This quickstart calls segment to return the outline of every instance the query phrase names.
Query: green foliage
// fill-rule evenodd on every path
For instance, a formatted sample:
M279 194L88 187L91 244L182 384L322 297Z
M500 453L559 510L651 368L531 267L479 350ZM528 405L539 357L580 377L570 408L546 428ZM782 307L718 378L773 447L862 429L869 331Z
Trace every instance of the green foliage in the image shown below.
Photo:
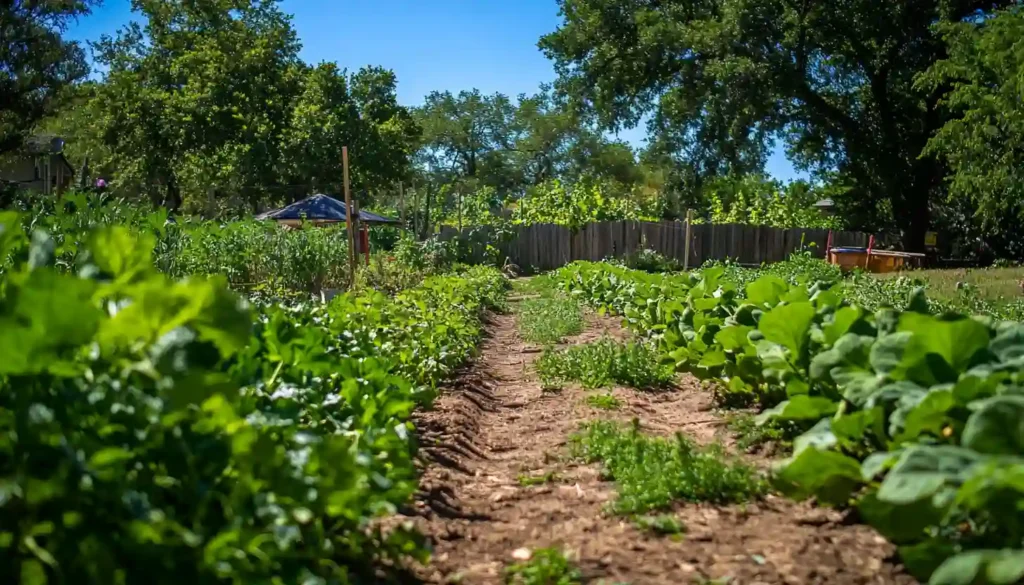
M800 3L768 3L734 0L707 2L638 3L627 0L560 0L563 21L556 31L541 38L540 47L555 62L559 86L574 105L612 129L630 127L650 116L650 157L667 159L692 173L691 183L698 185L710 178L761 171L775 141L784 139L790 157L818 174L835 173L852 187L834 197L844 219L853 226L876 230L887 224L900 228L909 246L923 246L931 204L939 202L944 169L922 150L946 120L936 109L937 94L914 84L916 77L948 54L938 26L947 23L985 23L997 9L1018 4L1013 0L984 3L925 0L898 3L855 0L836 10ZM1019 108L1019 91L1014 92L1012 67L1005 70L999 96L1008 120ZM990 67L1012 64L1010 57L985 57ZM990 139L1005 151L1014 143L994 134ZM1000 47L1007 50L1015 37L1007 34ZM987 79L984 68L973 78Z
M835 194L812 188L806 181L796 181L784 186L778 181L769 179L763 175L750 174L739 177L725 177L713 180L704 188L710 211L711 223L729 223L763 225L781 228L819 228L842 229L842 217L824 215L814 206L817 202Z
M640 270L651 273L674 272L682 270L683 266L681 262L673 258L669 258L653 250L645 248L642 248L633 253L628 254L621 259L621 264L631 269Z
M586 397L586 402L590 407L606 410L616 410L622 407L622 402L613 395L609 393L610 394L591 394Z
M179 233L173 249L168 251L168 271L174 275L206 274L223 274L234 288L245 290L263 283L274 282L288 289L311 293L317 293L326 288L343 288L348 281L347 250L347 238L344 228L307 226L300 229L284 229L272 222L250 220L219 224L210 222L180 223L174 228Z
M777 470L775 484L793 498L814 497L823 504L857 507L862 518L898 545L909 570L932 583L1016 583L1024 536L1019 508L1024 442L1019 423L1024 412L1020 389L1024 386L1024 330L1019 322L947 313L935 317L921 287L913 288L899 307L871 311L845 300L843 288L822 282L795 284L767 273L740 289L724 278L723 268L705 268L697 278L659 277L607 265L579 263L555 274L571 292L623 314L638 331L653 331L661 352L681 370L719 382L717 391L732 401L758 401L764 409L757 422L806 431L794 440L794 455Z
M585 388L601 388L618 384L641 389L661 388L670 385L673 379L673 372L659 363L656 351L646 344L633 342L621 343L606 339L592 343L572 346L558 350L547 349L536 364L537 372L545 387L559 387L570 382L578 382Z
M396 260L401 264L417 270L432 271L440 271L450 268L456 259L456 251L454 246L451 242L433 238L422 241L418 241L412 236L408 234L403 234L394 247L392 253Z
M729 430L736 435L736 447L744 451L770 443L786 444L791 443L793 433L785 428L784 424L773 420L759 423L754 416L747 414L734 414L727 417L727 423Z
M967 200L990 233L1004 226L1003 218L1009 215L1016 224L1024 211L1024 190L1021 170L1024 166L1024 155L1018 146L1024 138L1024 120L1021 116L1022 75L1024 71L1024 56L1021 52L1021 40L1024 36L1024 11L1017 6L982 19L975 19L944 25L941 29L949 48L949 57L937 62L917 80L922 89L945 91L942 104L952 116L929 140L927 152L940 157L950 166L949 197Z
M87 0L43 0L29 3L5 3L0 9L0 20L4 27L4 34L0 41L0 70L4 70L0 101L4 105L0 114L0 155L23 147L23 141L41 119L53 110L62 91L88 75L88 67L84 52L79 44L62 38L67 26L80 16L86 15L94 2ZM47 142L41 145L30 145L30 151L43 147L47 153L51 145Z
M578 569L571 563L561 551L553 548L545 548L532 551L531 559L508 566L505 570L505 582L514 585L572 585L581 583L582 575Z
M566 337L582 333L584 324L582 308L576 299L562 294L556 294L546 289L541 297L524 299L520 304L518 310L519 317L518 322L520 334L528 342L546 345L559 343Z
M379 68L364 68L350 75L331 62L309 67L299 58L300 44L289 16L281 11L277 0L199 0L187 3L140 0L131 4L137 18L113 36L103 36L95 46L95 59L103 70L103 78L77 93L70 105L47 124L91 156L91 167L115 175L111 188L119 195L146 198L174 209L237 216L273 204L292 201L313 191L341 192L341 145L350 147L352 184L356 191L406 178L419 131L408 110L397 103L395 74Z
M656 219L660 216L656 202L645 202L626 193L617 192L598 182L582 181L568 186L557 179L529 189L525 197L518 204L518 208L513 212L515 221L524 224L550 223L578 229L589 223L602 221Z
M48 579L86 583L199 583L288 581L365 582L407 557L425 559L424 543L405 526L382 531L372 521L407 503L417 487L409 416L416 403L429 397L429 389L474 351L480 333L479 312L504 294L505 279L494 269L473 269L459 276L435 277L390 299L379 294L343 295L327 305L267 306L256 311L228 290L224 277L175 281L152 266L154 236L120 227L92 230L82 236L72 266L56 266L57 244L38 231L29 237L11 213L0 218L0 347L5 357L0 368L0 469L6 496L0 508L0 574L5 582Z
M635 517L634 521L638 528L650 533L663 536L667 535L671 536L680 535L686 532L686 527L679 519L674 516L666 514L648 515Z
M610 505L613 512L623 514L641 513L668 507L675 501L725 503L737 503L760 497L767 492L767 484L754 468L731 459L720 446L698 447L680 432L672 439L647 436L640 432L638 420L629 429L605 420L585 424L581 432L572 438L573 455L589 463L602 462L607 477L615 481L618 487L618 499Z
M558 474L552 471L551 471L538 475L520 475L518 478L518 482L521 486L526 487L541 485L556 482L559 478Z

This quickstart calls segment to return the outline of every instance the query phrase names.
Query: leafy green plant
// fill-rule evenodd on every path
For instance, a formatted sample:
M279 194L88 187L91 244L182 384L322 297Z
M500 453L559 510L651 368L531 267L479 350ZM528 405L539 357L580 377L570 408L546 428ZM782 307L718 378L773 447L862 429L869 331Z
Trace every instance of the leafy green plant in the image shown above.
M655 350L646 344L633 342L621 343L606 339L593 343L573 346L559 350L547 350L536 363L537 372L545 386L556 387L569 382L579 382L584 388L599 388L619 384L642 389L648 389L668 386L674 378L671 370L660 364Z
M754 468L731 458L720 446L698 447L681 433L672 438L651 437L640 432L638 420L628 427L607 421L597 421L585 424L581 432L572 437L573 456L589 463L602 462L607 477L615 481L619 491L617 500L610 505L613 512L624 514L642 513L664 508L677 501L724 503L744 502L764 495L767 491L767 483Z
M616 410L622 407L621 401L611 394L593 394L586 397L586 403L592 407L605 410Z
M628 268L653 273L673 272L682 270L683 266L681 262L673 258L666 257L654 250L642 248L635 252L628 254L621 259L621 264Z
M342 584L368 581L408 557L425 560L423 541L406 527L383 531L372 521L409 502L417 483L409 417L415 405L431 396L428 390L473 352L480 334L479 313L504 293L506 280L494 269L476 269L457 276L432 278L395 296L346 294L324 304L252 306L230 291L223 277L174 280L153 267L154 236L120 227L75 233L74 263L59 266L56 242L37 231L29 238L13 213L0 215L0 349L0 476L6 478L0 508L0 574L5 582L148 583L201 583L323 580Z
M532 551L530 560L513 564L505 568L505 583L519 585L572 585L581 583L582 574L561 551L553 548L543 548Z
M814 496L819 502L842 507L856 506L862 518L899 546L906 566L918 577L936 583L1016 583L1024 572L1024 528L1017 504L1023 497L1020 479L1024 442L1015 430L1024 411L1020 395L1024 382L1024 325L987 316L969 317L943 308L926 297L923 288L910 280L871 281L881 300L874 311L849 301L847 286L764 273L740 288L728 280L726 267L710 267L684 281L666 277L658 281L645 274L605 265L577 264L556 274L568 291L625 316L631 328L652 332L662 354L680 369L707 380L718 380L717 391L731 397L746 397L765 408L755 423L798 433L792 455L774 476L777 488L797 500ZM901 286L896 295L881 288Z
M581 305L575 299L559 294L553 295L523 300L519 306L519 330L524 340L533 343L549 345L561 342L565 337L582 333L584 324Z
M518 482L521 486L526 487L546 484L557 481L559 477L557 473L553 471L549 471L539 475L520 475L518 478Z
M686 527L677 517L667 514L662 514L658 515L646 515L638 516L633 520L637 527L647 532L657 535L679 535L686 532Z
M783 428L781 423L774 421L758 422L754 416L749 414L733 414L726 417L727 427L736 436L736 447L743 451L766 444L773 443L787 445L791 444L792 438L792 433Z

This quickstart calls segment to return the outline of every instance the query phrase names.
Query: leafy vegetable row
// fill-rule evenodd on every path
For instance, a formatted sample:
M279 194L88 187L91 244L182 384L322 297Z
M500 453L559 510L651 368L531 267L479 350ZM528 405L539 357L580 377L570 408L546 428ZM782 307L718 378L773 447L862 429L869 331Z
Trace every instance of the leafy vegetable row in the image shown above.
M417 401L430 398L430 388L470 354L480 334L479 312L501 300L506 282L496 269L472 269L460 275L435 277L394 297L342 295L326 306L252 308L220 279L172 280L152 266L152 243L119 227L93 232L70 271L53 266L53 243L41 233L29 238L9 215L0 224L0 348L0 582L9 583L181 584L334 583L370 582L400 558L426 555L420 539L406 527L382 529L376 519L407 503L417 484L409 415Z
M808 430L795 441L794 455L777 470L776 485L793 498L815 497L825 504L856 507L861 517L898 545L908 570L933 584L1011 584L1024 579L1024 324L955 314L931 315L921 289L913 292L905 311L883 308L871 313L848 303L830 282L794 285L768 274L739 289L714 268L690 275L654 276L604 264L576 263L556 274L566 289L595 304L623 315L630 326L657 337L662 355L680 370L718 383L724 398L740 402L758 401L765 410L761 421L784 421Z

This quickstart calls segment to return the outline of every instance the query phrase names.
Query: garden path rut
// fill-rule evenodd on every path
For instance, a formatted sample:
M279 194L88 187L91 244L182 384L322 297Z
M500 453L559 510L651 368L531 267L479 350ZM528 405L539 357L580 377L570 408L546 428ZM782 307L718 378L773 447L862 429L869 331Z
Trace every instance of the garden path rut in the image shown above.
M702 443L725 437L724 420L713 411L709 393L700 389L693 378L681 378L677 390L655 393L619 388L611 390L624 405L617 411L596 410L583 402L586 392L572 386L556 393L543 391L531 367L541 349L521 341L515 314L491 315L478 359L443 392L432 409L416 415L424 464L421 493L411 518L433 544L432 562L416 571L427 583L503 584L503 571L519 548L559 547L580 568L584 583L677 585L691 583L876 585L915 583L888 561L895 549L869 528L844 521L839 513L770 496L759 502L730 506L678 504L672 512L687 526L683 538L648 536L626 518L607 514L602 509L615 495L614 483L602 481L598 467L569 461L566 441L582 422L599 418L638 419L644 432L667 435L681 430ZM588 315L585 333L567 341L580 344L607 335L621 338L627 335L613 318ZM520 486L519 477L550 474L554 480L535 486Z

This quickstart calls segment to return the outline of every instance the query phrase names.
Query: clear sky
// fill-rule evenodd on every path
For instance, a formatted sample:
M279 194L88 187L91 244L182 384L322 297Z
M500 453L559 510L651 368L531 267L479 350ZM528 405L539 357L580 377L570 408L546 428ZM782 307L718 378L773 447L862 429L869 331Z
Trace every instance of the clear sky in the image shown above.
M535 92L541 83L554 81L554 68L536 46L540 37L556 29L560 21L556 0L283 0L281 8L294 16L293 22L303 46L301 57L308 62L333 61L352 70L368 65L379 65L394 70L398 79L398 96L401 103L411 106L421 104L425 95L434 90L459 90L477 88L486 93L500 92L512 96ZM103 0L103 4L72 27L68 36L83 41L95 41L103 34L111 34L132 19L129 0ZM783 154L777 151L769 161L768 171L777 178L786 180L797 176ZM620 138L641 146L645 133L643 127L620 133Z

